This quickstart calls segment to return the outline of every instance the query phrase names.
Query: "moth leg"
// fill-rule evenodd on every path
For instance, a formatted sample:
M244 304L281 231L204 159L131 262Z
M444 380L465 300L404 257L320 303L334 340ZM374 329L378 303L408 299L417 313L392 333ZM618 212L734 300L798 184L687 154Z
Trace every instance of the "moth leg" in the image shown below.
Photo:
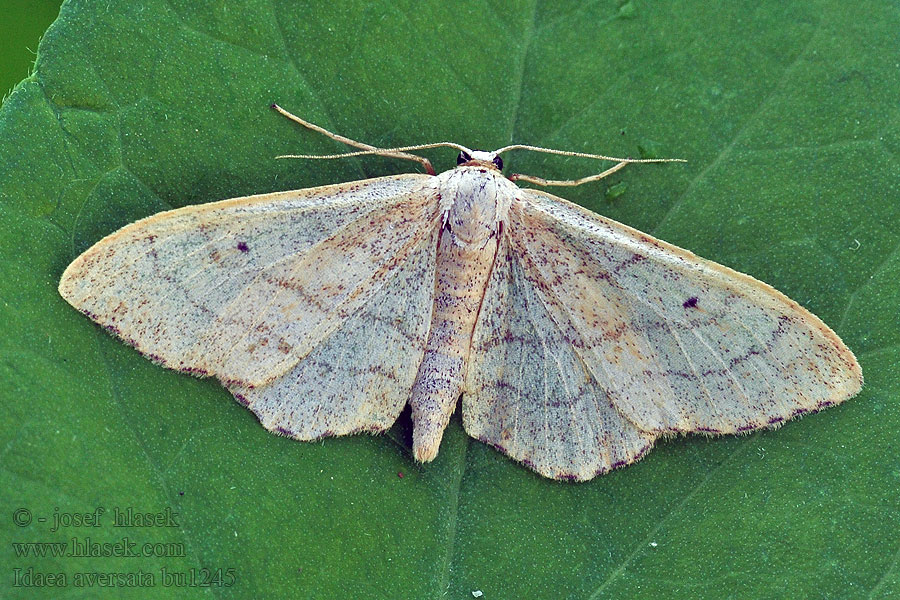
M284 116L293 121L307 128L322 134L330 138L353 147L364 150L368 153L389 157L411 160L422 164L428 174L435 175L435 171L429 160L423 157L391 149L379 148L371 145L356 141L346 137L329 131L319 126L305 120L291 113L278 105L273 103L271 107ZM314 156L304 155L296 157L311 158L333 158L337 156Z
M523 181L542 186L577 186L586 183L604 178L622 169L629 161L623 161L618 163L614 166L598 174L573 180L548 180L540 177L516 173L509 176L510 181Z

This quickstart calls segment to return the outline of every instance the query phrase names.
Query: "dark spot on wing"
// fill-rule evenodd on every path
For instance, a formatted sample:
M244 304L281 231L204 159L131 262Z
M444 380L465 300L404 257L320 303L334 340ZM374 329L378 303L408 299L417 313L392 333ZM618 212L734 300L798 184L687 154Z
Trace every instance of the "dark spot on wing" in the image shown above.
M698 302L698 298L696 297L691 297L683 303L683 307L686 308L692 308L696 307Z
M244 253L248 252L249 248L247 244L243 241L239 242L238 241L237 248L238 250Z

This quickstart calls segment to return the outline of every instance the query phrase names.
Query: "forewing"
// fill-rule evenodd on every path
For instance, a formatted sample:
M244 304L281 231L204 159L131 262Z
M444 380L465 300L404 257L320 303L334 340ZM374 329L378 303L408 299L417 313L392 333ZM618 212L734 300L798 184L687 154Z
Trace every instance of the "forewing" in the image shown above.
M557 325L534 280L529 277L523 263L510 246L508 236L503 237L474 332L463 402L463 421L466 432L549 478L585 480L636 460L652 446L655 435L641 431L615 409L605 391L587 369L568 336Z
M428 176L402 175L325 187L228 200L161 213L125 227L97 243L69 265L60 282L60 294L75 307L136 347L139 351L170 368L216 376L229 383L261 384L282 374L377 292L420 240L430 235L438 203L427 187Z
M407 402L424 352L433 306L436 237L440 229L435 228L430 236L424 238L392 276L367 304L340 324L336 330L288 372L265 386L250 388L234 385L228 386L237 398L255 412L266 429L302 440L366 431L380 433L391 426Z
M844 401L859 392L862 384L861 370L853 354L822 321L768 285L585 210L559 198L535 190L524 190L512 206L509 219L510 254L522 264L526 280L547 311L560 336L571 346L600 390L604 391L621 414L643 431L655 433L682 432L732 433L774 425L800 414Z

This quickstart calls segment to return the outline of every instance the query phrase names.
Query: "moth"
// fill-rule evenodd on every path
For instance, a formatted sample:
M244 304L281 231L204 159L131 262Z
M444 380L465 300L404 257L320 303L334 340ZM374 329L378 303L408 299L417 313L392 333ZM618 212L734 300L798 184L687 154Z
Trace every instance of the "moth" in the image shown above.
M661 436L692 433L735 434L778 425L794 417L839 403L859 393L863 382L860 364L838 336L818 318L768 285L542 191L517 187L515 179L543 185L575 185L599 179L636 160L513 145L489 153L446 142L384 150L334 134L272 105L287 118L361 150L313 158L375 154L419 161L428 171L234 199L159 213L124 227L100 241L75 259L62 275L58 291L67 302L158 364L193 375L215 377L272 432L301 440L388 430L408 402L413 422L412 453L419 462L432 461L460 397L464 431L548 478L583 481L640 459ZM503 176L501 154L515 148L612 160L616 164L602 173L575 181L550 181L527 175ZM446 145L460 150L456 168L436 175L428 160L409 151Z

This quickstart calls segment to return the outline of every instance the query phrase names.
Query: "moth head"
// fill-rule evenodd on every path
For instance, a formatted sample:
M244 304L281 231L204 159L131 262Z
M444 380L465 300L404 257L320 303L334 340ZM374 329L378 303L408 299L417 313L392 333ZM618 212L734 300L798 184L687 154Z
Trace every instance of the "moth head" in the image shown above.
M503 166L503 162L496 152L490 152L475 150L470 151L462 150L457 158L457 165L482 166L487 166L502 172Z

